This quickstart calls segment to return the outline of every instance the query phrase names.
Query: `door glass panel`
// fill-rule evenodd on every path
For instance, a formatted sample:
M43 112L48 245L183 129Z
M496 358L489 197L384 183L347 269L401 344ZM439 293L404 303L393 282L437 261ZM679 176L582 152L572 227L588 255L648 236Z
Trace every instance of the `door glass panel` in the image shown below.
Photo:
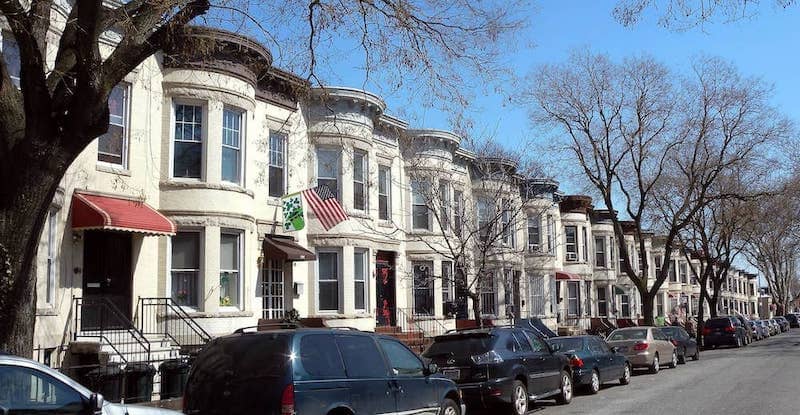
M84 410L84 399L78 392L67 385L44 373L37 370L21 367L0 365L0 406L6 409L12 414L17 413L21 414L26 413L36 414L43 413L66 414L78 414Z
M406 376L411 377L423 375L423 366L421 361L410 351L403 345L393 340L381 339L379 342L388 359L394 374L398 376Z
M348 378L377 378L387 376L387 370L385 362L373 339L367 336L340 335L342 336L336 336L336 341L343 356Z

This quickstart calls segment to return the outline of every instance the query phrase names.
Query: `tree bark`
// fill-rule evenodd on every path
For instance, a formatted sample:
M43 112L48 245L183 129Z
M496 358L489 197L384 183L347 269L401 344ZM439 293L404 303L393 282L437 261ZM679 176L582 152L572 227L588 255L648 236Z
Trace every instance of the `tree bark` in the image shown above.
M702 344L702 334L704 322L704 311L705 299L707 295L707 290L704 281L701 284L701 294L698 303L697 319L696 332L696 341L699 348Z
M642 312L645 326L651 326L655 325L653 305L654 304L655 294L648 291L645 295L641 295L642 307Z

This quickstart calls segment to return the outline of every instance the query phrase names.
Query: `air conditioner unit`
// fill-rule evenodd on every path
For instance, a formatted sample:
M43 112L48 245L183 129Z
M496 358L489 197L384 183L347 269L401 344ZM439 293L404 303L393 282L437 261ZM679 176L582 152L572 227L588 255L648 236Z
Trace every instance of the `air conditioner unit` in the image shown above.
M573 252L567 252L566 255L566 260L569 261L576 261L578 260L578 256L577 253Z

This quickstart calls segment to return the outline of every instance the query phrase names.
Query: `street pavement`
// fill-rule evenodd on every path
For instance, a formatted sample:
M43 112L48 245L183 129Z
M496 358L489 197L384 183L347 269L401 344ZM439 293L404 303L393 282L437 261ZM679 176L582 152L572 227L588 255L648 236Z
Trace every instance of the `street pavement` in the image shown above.
M741 349L725 348L702 351L699 361L690 361L673 369L663 369L657 374L653 375L637 371L628 386L613 384L605 385L597 395L577 394L569 405L558 406L549 401L537 402L530 412L537 415L575 414L681 414L800 414L800 329L793 329L788 332L752 344Z

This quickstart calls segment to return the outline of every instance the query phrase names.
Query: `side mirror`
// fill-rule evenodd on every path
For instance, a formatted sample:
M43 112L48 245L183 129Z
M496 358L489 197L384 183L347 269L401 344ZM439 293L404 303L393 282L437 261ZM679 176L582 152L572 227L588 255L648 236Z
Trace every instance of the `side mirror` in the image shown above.
M92 413L102 413L104 403L104 399L102 395L97 393L92 393L89 399L89 407L92 411Z
M440 372L439 371L438 365L432 362L430 363L429 363L425 366L424 375L427 376Z
M610 347L612 348L610 349L613 354L617 354L619 351L619 347L615 346L614 347Z

